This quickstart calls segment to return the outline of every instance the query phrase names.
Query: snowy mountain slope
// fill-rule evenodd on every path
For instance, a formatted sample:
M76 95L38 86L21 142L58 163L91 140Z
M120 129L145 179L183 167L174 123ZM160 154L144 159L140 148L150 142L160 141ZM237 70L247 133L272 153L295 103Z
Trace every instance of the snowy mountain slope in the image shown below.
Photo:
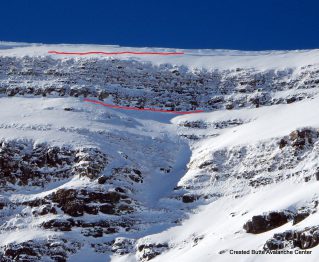
M246 123L241 125L218 130L218 136L202 139L192 145L193 152L188 171L179 183L179 186L188 187L192 193L201 198L206 196L210 197L218 195L217 199L203 208L181 227L173 228L166 232L151 237L151 241L168 241L173 248L157 260L170 261L176 259L183 261L193 261L199 259L206 261L228 261L235 256L227 254L229 250L262 250L267 240L275 234L288 230L302 229L318 225L317 203L318 199L318 183L313 175L318 169L318 141L313 141L302 148L296 148L291 151L286 152L285 147L280 148L280 140L297 129L314 128L318 134L317 110L319 101L318 97L312 100L299 102L292 105L282 105L265 108L249 109L182 116L173 119L173 123L180 125L186 121L196 123L201 121L207 125L231 119L239 119ZM266 232L257 237L245 232L243 226L251 217L275 210L287 210L294 211L310 207L314 207L306 219L295 225L290 222L282 226ZM273 256L247 255L241 255L240 259L247 261L255 260L259 261L282 260L284 255ZM308 261L315 261L318 257L318 251L315 247L311 256L307 255L303 258L293 255L283 258L292 261L300 261L304 258ZM263 178L270 178L264 186L249 183L254 177ZM218 153L222 154L223 149L227 151L224 162L218 160ZM203 239L198 243L194 244L194 238L199 237ZM249 175L253 173L249 180L243 175ZM197 129L191 131L197 134ZM239 159L234 160L233 155ZM293 161L292 155L297 159ZM276 167L276 163L282 166Z
M10 96L20 95L25 96L35 95L40 96L52 95L77 97L82 96L96 97L100 99L108 99L116 104L143 107L153 107L179 111L199 109L210 111L218 109L230 109L286 103L290 103L312 97L318 93L318 79L319 71L317 62L311 63L317 58L316 51L283 52L288 58L277 57L278 52L269 53L246 53L235 55L230 55L236 51L215 52L219 54L218 59L224 59L225 65L219 63L215 60L216 56L210 56L207 61L202 61L206 56L193 56L186 50L184 55L171 56L147 55L138 57L134 56L120 55L111 57L94 55L84 56L66 56L47 54L52 46L31 46L0 50L1 60L0 93ZM257 67L260 61L264 61L265 68ZM280 61L286 65L276 64L275 60ZM82 48L69 46L70 50ZM252 64L248 67L244 64L248 61ZM179 59L185 59L186 62L179 63ZM266 61L270 56L272 63ZM237 65L233 59L239 59ZM296 59L300 64L294 64ZM207 51L208 55L214 51ZM96 46L87 46L88 49ZM115 50L127 50L119 48ZM301 60L300 56L306 57ZM257 59L257 62L250 59ZM109 46L104 49L109 50ZM64 50L63 46L59 49ZM19 55L14 52L25 55Z
M165 116L160 117L158 122L156 113L136 113L134 118L128 114L90 104L85 104L81 99L67 98L1 98L1 106L6 109L1 115L1 137L5 138L6 143L14 140L20 148L25 142L28 146L14 158L23 157L33 152L38 145L49 144L50 148L57 147L70 146L74 150L83 150L89 148L96 148L106 154L107 164L102 173L103 177L91 177L91 173L73 176L67 172L67 177L55 177L55 173L51 173L52 165L45 165L38 170L37 177L27 177L28 181L20 185L21 173L26 176L24 170L18 170L15 183L3 176L2 198L3 208L1 231L4 237L2 245L14 242L28 241L33 239L62 238L61 232L54 231L68 231L66 223L68 217L84 216L76 223L97 223L100 227L93 224L92 228L104 229L106 234L114 233L114 237L123 235L137 237L151 232L155 232L173 224L183 216L182 212L176 212L175 207L166 207L156 205L159 199L172 191L175 184L185 172L185 168L189 158L189 150L187 144L175 135L174 128L166 123ZM46 203L58 189L61 194L68 190L76 190L96 192L103 192L104 196L92 196L106 199L90 199L101 203L118 202L116 194L110 201L107 197L110 192L127 193L120 196L127 205L123 204L116 207L109 205L100 205L98 210L85 210L78 213L74 210L64 210L68 215L59 212L55 204ZM83 241L80 247L86 247L86 238L94 233L84 231L87 226L81 225L70 236L70 241ZM39 232L38 227L44 227L56 230L49 233ZM55 163L59 160L46 155L46 161ZM41 179L41 185L33 185L31 181ZM154 120L139 119L140 114L144 117L148 116ZM106 241L114 238L104 237L101 245ZM102 242L90 240L87 245ZM45 203L36 203L40 199L45 199ZM105 220L111 224L100 225ZM5 150L4 142L1 151ZM58 220L59 224L51 222ZM107 245L104 251L108 251ZM16 233L21 230L21 234ZM65 237L69 238L69 233Z
M319 229L317 208L319 124L316 110L319 104L318 50L250 52L219 50L138 49L144 51L185 51L183 56L152 56L124 55L109 57L96 55L71 57L48 54L48 50L71 51L124 51L133 49L114 46L25 44L15 43L0 43L0 217L0 261L190 261L228 261L233 258L241 261L300 260L316 261L318 257ZM180 116L167 113L112 109L83 101L84 97L119 105L143 108L147 107L181 111L200 109L207 112ZM313 254L231 254L232 250L256 250L267 252L294 252L311 251Z

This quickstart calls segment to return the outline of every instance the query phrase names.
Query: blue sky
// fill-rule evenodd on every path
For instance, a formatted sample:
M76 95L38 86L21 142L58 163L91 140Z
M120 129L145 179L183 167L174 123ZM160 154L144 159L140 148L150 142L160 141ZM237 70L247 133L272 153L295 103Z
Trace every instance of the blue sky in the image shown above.
M76 0L2 0L0 8L0 40L9 41L39 42L48 43L80 43L117 44L127 46L149 46L162 47L238 49L243 50L298 49L319 48L319 0L205 0L184 1L176 0Z

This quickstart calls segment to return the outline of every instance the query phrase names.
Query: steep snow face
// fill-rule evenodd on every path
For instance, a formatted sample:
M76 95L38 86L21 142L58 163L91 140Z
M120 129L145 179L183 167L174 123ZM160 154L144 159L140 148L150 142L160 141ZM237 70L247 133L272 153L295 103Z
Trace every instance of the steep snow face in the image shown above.
M319 105L319 59L317 50L250 52L219 50L185 50L144 48L133 51L184 52L182 56L163 56L124 55L109 57L95 55L70 57L48 54L49 50L82 52L89 51L118 52L133 49L115 46L22 44L18 43L0 43L0 217L0 261L196 261L227 261L238 258L242 261L299 260L316 261L318 257L319 229L318 219L319 141L319 122L316 111ZM107 103L141 108L145 107L181 111L200 109L207 112L180 116L167 113L114 109L83 101L84 96ZM253 254L253 250L260 252L291 252L294 254ZM231 254L242 251L250 250L250 254ZM312 254L295 254L304 251Z
M317 208L318 202L318 157L318 129L319 125L316 113L319 101L318 96L314 99L300 102L290 105L273 106L265 108L234 110L176 117L172 122L182 127L179 132L200 136L191 146L193 152L188 171L180 181L178 186L189 190L195 199L213 199L212 203L199 209L198 213L178 227L142 240L152 242L160 241L169 243L172 249L154 261L171 260L192 261L199 259L206 261L228 261L236 256L230 254L230 250L293 250L293 255L283 255L286 259L297 261L304 259L315 261L319 254L317 248L311 248L317 245L317 241L312 242L313 232L317 232L318 218ZM262 215L268 216L273 212L288 212L287 218L278 224L271 225L271 219L266 224L259 220ZM282 255L251 255L239 255L242 261L255 261L283 260ZM307 233L309 242L303 246L298 242L301 238L290 236L285 239L280 237L282 232L303 232L307 228L312 228L312 233ZM295 254L297 248L312 250L312 255L307 255L303 258ZM247 226L247 221L255 217L250 224L256 228ZM273 237L276 241L273 246L269 242ZM302 217L300 224L297 217ZM201 132L200 128L204 128L205 132Z

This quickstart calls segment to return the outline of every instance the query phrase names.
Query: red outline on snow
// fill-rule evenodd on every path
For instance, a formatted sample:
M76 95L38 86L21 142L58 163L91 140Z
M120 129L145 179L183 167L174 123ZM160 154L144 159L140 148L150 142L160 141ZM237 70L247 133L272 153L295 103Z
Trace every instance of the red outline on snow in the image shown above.
M47 52L50 54L65 55L81 55L79 56L96 54L103 55L109 55L107 56L116 55L123 55L127 54L132 55L160 55L164 56L175 55L182 55L185 53L183 52L142 52L130 51L112 52L95 51L85 52L68 52L56 51L52 50Z
M135 107L121 106L109 104L96 100L85 98L84 98L83 102L88 102L105 106L111 108L121 109L128 110L145 111L160 112L164 113L181 114L185 114L200 113L204 112L203 110L187 111L178 111L168 110L149 108L139 108Z

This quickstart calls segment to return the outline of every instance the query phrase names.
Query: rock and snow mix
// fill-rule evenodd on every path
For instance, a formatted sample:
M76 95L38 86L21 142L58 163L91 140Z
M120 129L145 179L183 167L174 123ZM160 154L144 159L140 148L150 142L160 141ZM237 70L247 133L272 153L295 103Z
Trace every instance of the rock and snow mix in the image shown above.
M318 257L319 232L318 197L319 163L319 120L317 112L319 104L319 62L317 50L288 52L251 52L186 50L183 57L141 57L134 55L114 57L73 57L48 55L47 50L126 50L125 48L106 46L55 46L0 43L0 228L0 261L227 261L238 258L242 261L301 260L316 261ZM179 111L202 109L205 113L176 116L172 114L114 109L83 102L83 96L124 106L161 108ZM255 254L252 250L278 253L271 255ZM278 251L299 251L283 255Z

